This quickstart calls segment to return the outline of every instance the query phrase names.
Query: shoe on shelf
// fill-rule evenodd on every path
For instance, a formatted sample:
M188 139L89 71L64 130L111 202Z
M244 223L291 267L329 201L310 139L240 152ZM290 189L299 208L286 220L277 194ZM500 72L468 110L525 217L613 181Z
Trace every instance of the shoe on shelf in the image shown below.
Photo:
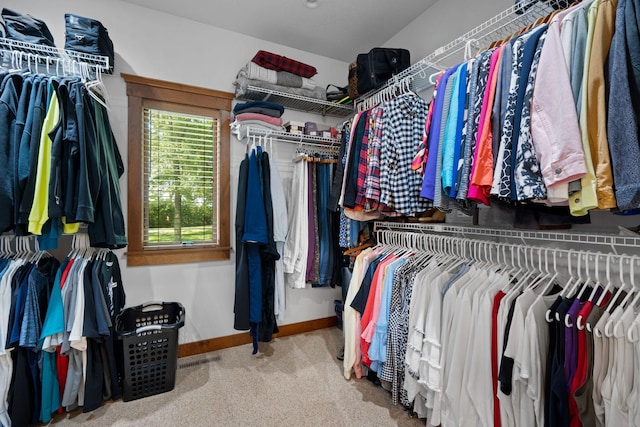
M430 209L422 216L418 217L418 222L423 223L441 223L445 222L446 216L445 212L438 209Z

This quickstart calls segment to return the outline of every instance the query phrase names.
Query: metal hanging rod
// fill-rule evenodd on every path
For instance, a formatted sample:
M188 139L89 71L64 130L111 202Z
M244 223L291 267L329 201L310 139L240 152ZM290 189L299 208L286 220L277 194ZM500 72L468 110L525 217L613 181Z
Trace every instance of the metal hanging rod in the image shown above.
M392 247L406 249L412 251L437 253L464 259L537 269L543 271L559 273L559 268L567 267L567 273L571 276L580 269L581 259L589 277L589 270L595 270L596 281L600 274L605 273L607 281L620 279L620 285L624 282L622 274L628 272L630 281L634 285L635 275L634 271L636 266L640 267L640 257L635 255L607 253L593 250L575 249L564 249L547 246L532 246L521 243L508 243L469 238L461 239L456 236L397 231L379 229L375 231L378 243ZM578 264L575 270L571 269L572 259L577 258ZM610 276L610 269L614 270L615 275ZM562 262L558 262L563 257L567 259ZM524 263L521 263L521 257L524 257Z
M405 223L383 222L377 221L374 225L374 231L388 230L389 231L418 232L422 233L426 232L447 233L465 237L472 236L477 236L526 240L535 240L549 242L558 242L580 244L608 246L612 248L613 252L617 253L616 248L632 248L636 249L640 247L640 236L636 237L627 236L553 232L541 231L511 230L492 228L468 227L443 224L427 224Z

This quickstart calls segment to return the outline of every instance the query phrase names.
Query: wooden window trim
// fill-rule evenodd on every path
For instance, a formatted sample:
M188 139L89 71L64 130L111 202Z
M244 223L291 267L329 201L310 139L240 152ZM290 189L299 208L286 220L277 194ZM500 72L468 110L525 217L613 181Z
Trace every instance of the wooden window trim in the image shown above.
M235 95L231 93L121 73L127 85L128 107L128 233L127 266L133 266L174 264L226 260L230 259L230 131L229 127L231 102ZM220 115L219 168L218 174L220 182L218 215L219 221L219 245L214 247L181 247L162 249L145 249L143 243L143 218L142 201L144 196L143 179L143 156L142 149L143 141L142 116L144 101L149 100L187 106L218 110Z

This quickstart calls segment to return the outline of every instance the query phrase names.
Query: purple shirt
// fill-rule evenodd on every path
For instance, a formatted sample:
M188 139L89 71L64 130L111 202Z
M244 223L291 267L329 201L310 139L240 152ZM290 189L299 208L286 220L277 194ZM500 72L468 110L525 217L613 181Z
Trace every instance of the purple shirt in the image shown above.
M420 196L430 200L434 200L435 190L436 169L442 118L443 110L443 105L446 86L450 76L453 75L459 66L459 64L447 70L442 77L439 86L441 89L437 94L434 104L434 108L429 132L428 151L428 156Z

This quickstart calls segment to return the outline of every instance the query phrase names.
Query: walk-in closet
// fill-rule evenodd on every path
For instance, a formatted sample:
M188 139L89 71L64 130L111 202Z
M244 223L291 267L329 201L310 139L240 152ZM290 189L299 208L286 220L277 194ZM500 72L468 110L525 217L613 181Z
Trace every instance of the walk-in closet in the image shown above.
M401 0L397 1L281 0L270 1L72 0L3 3L0 32L0 280L0 426L77 425L108 426L247 426L640 426L640 406L640 3L636 0Z

